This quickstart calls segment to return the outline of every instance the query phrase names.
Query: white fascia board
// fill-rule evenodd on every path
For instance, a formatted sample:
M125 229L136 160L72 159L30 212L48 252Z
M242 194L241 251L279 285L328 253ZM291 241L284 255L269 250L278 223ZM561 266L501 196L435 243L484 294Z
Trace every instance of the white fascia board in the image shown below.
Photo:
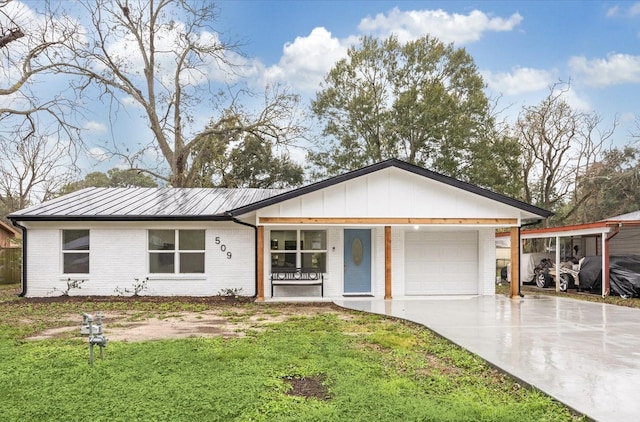
M521 239L533 239L544 238L565 237L580 236L595 235L606 234L611 231L611 227L598 227L596 228L590 228L574 230L564 231L551 231L543 233L535 233L529 234L525 233L521 233Z

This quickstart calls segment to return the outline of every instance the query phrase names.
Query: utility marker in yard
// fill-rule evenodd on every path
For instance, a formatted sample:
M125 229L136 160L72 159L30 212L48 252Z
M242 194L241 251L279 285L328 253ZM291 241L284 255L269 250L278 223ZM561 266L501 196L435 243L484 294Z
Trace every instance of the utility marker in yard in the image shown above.
M94 323L94 318L90 315L86 313L83 313L83 321L81 329L81 334L89 334L89 362L93 367L94 359L94 346L97 345L100 347L100 357L102 361L104 358L104 349L107 343L107 338L103 335L102 316L101 312L97 312L95 318L95 326Z

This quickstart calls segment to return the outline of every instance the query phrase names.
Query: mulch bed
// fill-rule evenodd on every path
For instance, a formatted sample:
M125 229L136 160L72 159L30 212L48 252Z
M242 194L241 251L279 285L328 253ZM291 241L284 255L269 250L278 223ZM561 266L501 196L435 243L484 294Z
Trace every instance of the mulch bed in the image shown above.
M171 303L180 302L185 303L213 305L218 304L225 304L229 305L250 303L255 301L255 297L239 296L212 296L206 297L178 296L52 296L48 297L37 297L25 298L3 302L3 304L13 304L18 305L28 303L36 304L59 303L85 303L128 302L133 301L147 303Z

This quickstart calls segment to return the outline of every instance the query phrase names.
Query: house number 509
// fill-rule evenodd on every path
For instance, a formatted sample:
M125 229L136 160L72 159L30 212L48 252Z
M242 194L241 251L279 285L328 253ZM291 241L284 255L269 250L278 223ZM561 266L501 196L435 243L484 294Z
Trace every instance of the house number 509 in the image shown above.
M231 259L232 257L232 253L229 251L227 251L227 248L225 244L221 244L221 240L220 237L216 237L215 239L215 243L218 245L220 245L220 248L221 252L225 253L226 251L226 255L227 259Z

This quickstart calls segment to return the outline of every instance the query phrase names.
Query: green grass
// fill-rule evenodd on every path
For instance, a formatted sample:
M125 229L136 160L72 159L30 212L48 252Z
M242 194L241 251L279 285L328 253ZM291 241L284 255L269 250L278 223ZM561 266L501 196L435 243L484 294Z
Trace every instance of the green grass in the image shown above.
M525 295L545 295L562 297L598 303L603 303L635 308L640 308L640 298L630 298L626 299L616 295L612 295L602 298L600 294L583 292L578 293L576 290L570 290L567 292L555 292L555 286L543 289L530 285L523 285L521 288L521 293ZM509 292L510 287L508 283L504 283L501 285L496 287L496 294L509 295L510 291Z
M0 296L0 421L144 420L195 421L484 421L575 421L569 410L543 394L519 386L514 380L490 367L478 358L419 326L378 316L337 310L320 315L294 314L284 322L272 324L259 331L248 331L245 338L204 338L140 342L109 342L104 359L89 367L86 339L73 338L44 341L25 340L35 329L25 327L27 318L44 329L61 323L54 314L74 312L83 306L90 307L91 303L65 303L36 304L18 301L4 301ZM328 400L288 395L290 378L313 378L322 380L327 389ZM282 314L284 309L269 305L245 304L228 308L227 312L234 320L255 315ZM151 315L158 312L145 303L133 299L124 304ZM161 312L191 307L177 300L163 304ZM100 303L102 308L123 306L122 302Z

